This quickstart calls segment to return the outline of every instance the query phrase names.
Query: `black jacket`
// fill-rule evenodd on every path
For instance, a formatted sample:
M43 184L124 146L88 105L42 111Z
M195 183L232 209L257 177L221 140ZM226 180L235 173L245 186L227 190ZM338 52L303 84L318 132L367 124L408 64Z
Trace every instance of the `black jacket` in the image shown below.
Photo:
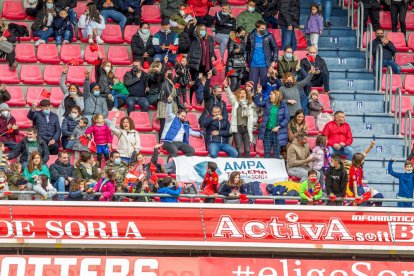
M278 4L279 0L267 0L269 1L260 0L256 0L256 8L258 12L262 13L263 17L273 17L277 14L278 10Z
M58 0L60 1L55 1L55 7L58 11L67 7L69 7L71 9L75 8L77 5L77 0Z
M35 20L31 27L32 31L38 31L46 27L47 21L47 12L45 7L44 7L37 12ZM54 27L53 26L53 24L48 27L50 28ZM54 13L53 16L56 17L56 13Z
M239 64L245 64L246 62L245 56L246 50L246 41L241 39L239 44L235 39L237 38L234 38L230 37L228 44L228 58L226 64L226 72L227 72L233 69L236 71L230 76L232 77L237 77L242 78L246 70L246 66L242 67L239 66ZM236 50L240 50L237 53ZM238 67L234 67L235 64Z
M152 43L153 36L151 35L150 35L146 44L144 44L144 42L140 36L138 32L136 32L132 38L131 43L131 50L133 54L133 58L135 59L143 56L146 51L148 53L151 58L155 55L155 50Z
M61 136L61 130L58 116L54 113L50 111L49 117L49 121L47 121L47 117L43 113L42 111L34 111L30 109L27 116L28 119L32 120L33 126L37 128L38 132L38 136L48 142L53 139L58 142Z
M228 143L228 140L231 135L230 130L230 123L227 118L226 120L223 116L223 120L220 121L216 120L211 116L208 116L202 120L202 127L204 127L206 131L206 141L208 144L213 143ZM219 135L213 136L211 133L216 130L219 131Z
M199 69L202 58L202 51L200 39L198 37L194 37L196 38L192 41L188 55L188 61L189 67L194 69L198 71ZM214 51L214 42L212 37L208 35L207 39L208 39L210 55L210 58L214 57L216 60L217 58ZM213 68L212 64L211 63L211 68Z
M268 67L270 66L272 62L277 62L278 58L278 53L279 49L276 42L274 37L272 33L267 32L263 37L263 47L266 63ZM255 47L255 41L256 29L254 29L249 35L247 40L246 49L246 55L248 64L250 64L253 59L253 55Z
M205 88L203 92L204 104L204 109L202 114L200 115L199 120L199 124L201 125L204 118L205 118L212 113L212 109L214 106L218 106L221 108L223 119L228 119L228 112L226 107L226 103L222 100L218 101L212 92L210 92L210 79L206 80Z
M124 84L127 88L129 93L129 96L134 97L146 97L145 88L146 90L146 81L148 74L141 70L141 75L139 79L131 70L124 75Z
M314 63L311 63L306 57L301 60L300 63L300 67L306 71L307 72L309 72L311 70L311 66L314 66L315 68L320 70L321 74L313 76L312 80L319 78L322 73L326 73L329 74L329 72L326 64L323 58L322 58L318 55L317 55Z
M390 40L389 43L387 45L383 45L381 41L382 40L374 39L372 42L372 52L374 59L376 56L377 47L380 43L383 47L383 60L390 59L392 60L393 59L396 52L396 49L393 43Z
M28 160L28 145L26 145L30 142L25 137L21 142L16 145L16 146L8 156L8 160L11 160L18 157L20 154L20 163L27 162ZM38 146L37 150L41 155L43 163L46 164L49 159L49 151L48 146L44 140L39 137L38 137L37 141L39 145Z
M51 165L49 169L51 177L51 183L55 183L59 177L64 177L66 181L67 179L68 181L68 177L76 178L76 170L74 166L69 163L68 164L64 164L58 160L56 160L54 164Z
M279 0L279 5L278 10L279 8L278 24L281 26L292 26L298 28L300 24L300 0Z
M229 197L229 195L233 190L237 190L241 193L239 194L246 194L246 189L244 185L239 186L241 187L229 186L226 182L222 187L220 191L220 195L222 195L228 197Z
M235 31L236 29L236 19L234 18L232 18L228 15L222 15L224 14L220 11L215 14L215 33L228 34L232 31Z
M329 167L325 173L326 192L328 196L332 193L337 196L342 197L344 197L346 193L346 188L348 181L348 175L342 163L341 161L339 170L334 168L335 167L329 166Z

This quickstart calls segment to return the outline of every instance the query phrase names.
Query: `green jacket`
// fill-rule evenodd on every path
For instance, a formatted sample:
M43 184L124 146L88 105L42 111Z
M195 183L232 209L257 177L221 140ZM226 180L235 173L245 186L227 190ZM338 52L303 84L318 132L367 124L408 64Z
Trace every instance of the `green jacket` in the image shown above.
M187 26L187 22L185 21L183 17L178 14L176 14L172 16L171 15L170 20L175 22L180 25ZM171 31L172 31L178 34L182 33L184 30L177 27L171 27Z
M306 194L305 194L308 189L308 181L310 180L306 180L300 184L299 193L300 197L304 200L307 201L308 197L307 198ZM322 197L323 193L322 187L316 196L313 197L314 200L318 200ZM315 189L315 183L311 183L310 185L313 192Z
M129 94L128 90L125 85L121 82L119 82L115 84L112 87L112 89L116 91L120 94L128 96Z
M33 176L37 175L38 176L42 174L47 175L50 181L50 173L48 168L46 165L42 165L41 169L39 170L36 169L32 172L31 173L29 172L27 166L25 169L23 173L23 175L30 183L34 184L34 181Z
M244 27L247 33L251 33L255 28L255 25L258 20L263 20L262 15L256 11L252 13L249 12L249 11L245 11L241 13L240 13L238 17L237 18L237 26L241 26Z
M279 57L277 69L279 78L284 78L285 74L288 72L296 72L296 67L299 62L297 56L293 55L293 57L291 61L286 61L286 59L282 56Z
M105 172L108 169L114 170L116 173L116 185L120 185L123 186L125 176L126 176L129 171L128 165L127 163L122 161L120 165L115 165L112 161L108 161L105 166L104 169Z

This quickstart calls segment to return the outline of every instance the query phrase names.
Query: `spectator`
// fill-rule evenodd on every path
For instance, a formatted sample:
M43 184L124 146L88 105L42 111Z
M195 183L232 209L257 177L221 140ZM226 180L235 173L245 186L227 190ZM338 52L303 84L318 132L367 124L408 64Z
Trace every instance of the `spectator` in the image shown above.
M6 172L9 171L8 163L7 158L7 156L5 152L5 147L4 143L0 142L0 172L2 171Z
M300 133L308 134L308 127L305 120L305 115L302 109L298 109L300 110L297 110L292 118L289 122L288 127L288 136L289 142L292 142L297 136Z
M11 190L9 190L9 185L7 181L7 176L5 172L4 171L0 171L0 200L6 200L10 199L7 193Z
M135 104L139 104L142 112L148 112L149 108L149 104L148 99L146 93L146 80L148 75L142 70L142 59L137 59L139 60L134 60L132 65L132 70L126 73L124 77L124 83L128 90L129 94L126 100L128 116L135 108Z
M51 184L49 180L49 176L45 174L35 175L35 182L33 186L33 191L37 192L34 196L34 200L52 200L55 195L56 195L57 191Z
M59 150L59 142L61 134L61 130L58 117L55 113L51 112L51 104L49 100L45 99L40 102L40 111L36 111L37 105L35 101L32 106L32 107L29 111L27 117L29 119L33 122L33 126L38 130L39 137L43 139L47 143L50 155L56 155Z
M85 77L83 92L84 102L85 108L83 112L83 116L87 118L90 125L92 122L92 118L94 115L101 114L106 118L108 115L108 108L106 99L102 95L101 97L101 93L100 86L96 83L90 84L89 80L90 76L89 72L86 72Z
M50 167L51 182L58 192L62 192L69 191L69 188L72 182L76 177L76 171L74 166L70 164L69 156L66 151L60 151L58 155L58 159ZM59 195L59 200L64 200L64 195Z
M207 34L206 25L198 25L196 28L193 40L192 40L188 56L187 56L191 74L193 80L196 79L199 73L207 74L207 72L213 70L213 62L217 60L214 50L214 42L212 37Z
M180 5L181 5L181 1L171 0L161 0L160 3L160 9L163 20L164 18L168 18L168 19L172 16L178 13L179 13Z
M144 63L152 63L155 54L155 50L152 44L153 37L151 34L149 27L149 23L145 22L142 22L138 31L133 35L131 42L131 49L133 56L133 60L137 60L139 58L143 58Z
M103 16L99 14L99 11L94 3L91 2L87 4L87 9L84 14L80 16L78 24L78 29L80 29L83 38L88 38L88 43L93 44L95 37L96 43L101 44L105 42L101 39L101 35L106 26L105 25L105 20Z
M220 107L222 117L227 120L228 118L228 114L226 102L225 103L222 99L222 92L223 94L222 86L218 85L215 85L212 90L212 94L210 91L209 84L210 84L211 72L208 72L207 77L207 79L203 95L204 99L204 108L203 112L200 116L198 121L201 126L201 124L202 120L206 117L210 115L212 115L212 110L214 106L216 106Z
M31 191L33 190L33 185L23 178L18 180L17 183L18 190L22 192ZM32 200L32 195L30 194L18 194L17 197L18 200Z
M63 44L68 44L71 42L74 35L74 27L68 15L68 13L65 9L61 9L63 10L60 10L57 16L53 21L54 36L58 47L59 49L63 42Z
M192 18L187 24L182 32L178 35L179 43L178 52L184 54L188 54L192 41L193 36L198 23L196 19Z
M112 169L108 169L104 171L103 176L99 181L94 187L94 192L96 193L97 192L102 193L99 197L99 201L111 201L113 196L115 192L115 186L116 178L115 173Z
M372 51L374 59L374 71L376 67L375 63L377 51L377 47L378 45L382 45L383 49L383 67L387 68L390 65L394 74L399 74L401 73L401 69L399 65L394 61L394 57L397 51L393 43L385 36L384 35L384 30L380 28L376 30L376 37L377 38L372 41Z
M277 0L255 0L258 12L262 14L263 19L266 23L266 25L271 27L273 29L277 29L278 27L278 22L276 18L276 16L278 12L278 5L279 1Z
M147 96L149 104L155 107L157 107L159 94L161 88L161 84L158 80L162 79L161 73L162 69L162 65L160 61L155 61L151 64L150 68L148 72L147 83L148 91Z
M219 152L221 151L225 152L229 156L235 158L238 156L237 150L230 145L228 140L231 135L230 130L230 122L222 116L221 108L215 105L212 109L212 115L204 118L201 125L205 128L206 132L206 141L208 145L208 149L209 153L212 158L217 158Z
M36 47L41 44L48 43L49 38L53 36L54 32L53 29L53 21L56 16L56 12L53 0L46 0L44 6L37 12L35 20L31 27L34 37L41 37L35 44Z
M319 181L320 183L323 187L325 186L324 173L325 167L329 167L330 157L329 150L327 147L327 141L326 136L322 135L318 135L316 139L316 145L314 146L312 150L311 157L314 159L310 166L310 167L318 172L320 177Z
M141 22L141 1L131 0L118 0L119 9L126 18L127 18L126 25L139 25Z
M345 156L347 160L351 160L354 154L354 152L351 146L353 139L352 132L349 124L345 122L345 116L344 112L340 111L336 111L334 114L334 120L326 124L323 130L322 134L326 136L328 140L328 145L330 148L330 152L331 156L334 154L338 154L342 156Z
M242 148L243 146L244 157L249 159L250 155L250 145L255 144L255 140L253 134L253 130L254 126L257 121L256 107L254 104L250 94L247 94L244 89L239 89L233 94L229 86L225 83L225 90L231 105L232 105L232 116L230 130L233 135L233 138L236 144L236 149L240 158L242 155Z
M289 73L293 73L291 74L296 77L300 70L300 61L299 61L297 56L293 54L293 50L291 46L287 46L284 50L284 54L283 56L279 56L277 68L278 75L281 79L285 78L285 74L289 72Z
M109 158L109 153L111 150L113 137L109 128L105 123L103 116L101 114L93 115L93 125L88 128L85 133L90 141L93 139L96 145L96 152L99 164L98 163L100 169L102 158L104 155L106 162Z
M201 24L211 27L213 23L214 19L214 17L213 17L208 14L209 10L210 7L214 5L213 1L211 0L188 0L185 2L189 5L188 6L192 8L193 12L198 23Z
M33 128L29 128L26 132L26 137L19 142L8 156L8 160L12 160L20 156L19 162L22 164L23 168L27 167L28 158L31 153L35 151L40 153L43 163L47 163L49 159L49 150L45 141L36 135L38 134L37 129Z
M307 106L301 106L302 99L308 100L304 94L303 89L311 80L315 73L315 71L311 70L305 79L297 83L295 78L292 73L286 73L283 81L283 85L280 89L283 95L283 98L288 104L290 115L292 118L295 114L299 109L307 108Z
M266 85L268 69L270 67L274 67L278 59L278 47L273 35L269 33L266 29L266 24L263 20L256 21L256 29L249 34L246 47L246 51L247 61L249 65L249 80L253 81L256 89L259 79L262 86ZM247 27L245 31L248 31Z
M313 3L310 7L310 13L309 17L305 26L305 34L311 35L310 36L310 41L311 45L316 47L318 49L318 45L319 35L322 35L323 31L323 18L320 14L319 6L317 4Z
M60 12L61 10L65 10L67 13L71 22L73 25L74 26L76 25L77 17L76 12L75 14L74 8L76 8L77 4L77 0L57 0L59 1L55 1L55 5L57 12Z
M226 72L233 70L235 70L235 72L229 76L230 82L231 91L235 91L240 88L242 80L246 78L247 74L247 69L245 56L246 52L246 33L243 27L238 27L236 31L235 35L231 35L230 38L227 49L228 49L228 56L226 64Z
M184 110L179 110L175 115L173 111L173 105L170 100L166 105L165 116L165 124L160 141L163 143L163 147L169 154L167 159L178 156L178 151L180 150L187 156L193 156L195 151L193 147L189 143L189 135L200 137L201 134L192 130L186 120L187 112Z
M10 191L18 191L19 189L18 184L17 186L18 181L24 179L23 174L22 176L23 171L22 169L22 165L20 162L16 161L17 162L12 163L9 168L10 169L7 175L9 187ZM14 194L9 196L9 199L16 200L18 199L18 195L17 195Z
M264 154L265 158L270 158L273 150L273 158L279 158L280 154L280 147L286 146L288 142L288 132L289 112L287 104L283 101L281 92L276 90L271 92L268 100L263 100L263 96L261 92L261 88L259 85L257 94L253 100L257 107L265 108L264 113L259 132L259 139L263 140L264 146Z
M325 21L324 27L328 28L332 26L332 23L330 19L332 8L332 0L325 0L325 4L323 8L324 12L323 18ZM315 0L314 3L316 3L318 6L319 11L322 11L322 0Z
M12 150L16 147L17 143L16 142L17 135L19 134L19 126L17 123L15 118L11 115L9 106L5 103L1 103L0 106L0 142L5 143L3 144L11 150Z
M108 163L107 161L103 170L105 171L110 170L114 172L115 174L115 184L118 186L123 186L124 184L124 179L129 171L128 163L122 161L120 153L117 151L113 151L110 153L110 157Z
M180 56L180 60L176 60L178 61L175 66L175 70L176 76L173 81L175 83L179 85L177 89L177 93L180 100L182 98L181 102L184 104L185 108L187 108L187 104L188 96L187 98L188 90L188 86L190 86L191 78L190 74L190 70L188 66L188 61L186 56Z
M174 49L170 50L169 47L171 46L175 47L176 45L177 47L179 42L178 35L170 30L170 25L169 20L170 19L166 18L162 20L161 26L161 30L154 35L152 39L152 43L154 47L155 51L154 58L158 58L159 60L163 60L167 55L169 61L173 64L175 64L177 50Z
M348 182L348 174L344 167L344 166L341 160L341 156L336 154L331 156L330 166L328 168L325 173L326 192L329 197L345 198L346 194L346 189ZM344 202L340 201L334 201L328 205L342 206Z
M15 71L17 67L15 48L14 44L18 41L16 37L13 33L9 31L9 36L7 37L3 36L7 29L8 31L8 26L4 21L0 19L0 56L4 58L4 55L8 63L10 71ZM4 91L4 89L1 89L1 91ZM3 84L2 88L5 86ZM4 97L3 100L4 102Z
M87 118L83 117L78 121L78 124L74 130L73 131L66 146L67 149L71 149L75 152L74 156L76 161L80 156L81 152L84 152L89 151L88 145L84 145L81 143L80 138L85 136L85 134L87 127L89 123Z
M361 199L361 196L365 193L363 181L363 170L362 165L364 161L365 155L362 153L355 153L352 158L352 164L349 171L349 184L348 182L349 187L348 187L352 194L355 199L356 200ZM368 204L366 202L362 204L358 204L358 205L365 206Z
M120 107L118 98L119 99L124 100L126 100L129 94L128 90L124 84L124 83L121 82L119 78L115 77L113 79L114 85L112 86L112 90L111 94L114 102L114 106L113 110L117 110Z
M78 106L80 108L80 112L84 110L84 98L80 90L78 85L74 84L69 84L69 88L66 84L68 66L64 65L59 85L61 90L64 95L63 99L56 111L56 113L59 117L60 121L62 121L64 117L70 116L71 111L74 106Z
M71 137L72 136L75 129L78 125L81 118L81 111L79 107L75 105L72 109L70 114L63 119L62 126L62 138L61 136L62 143L62 147L66 149Z
M214 162L208 162L207 164L205 178L204 176L203 182L201 188L199 192L202 194L209 196L216 196L218 195L219 177L216 171L217 169L217 164ZM205 198L204 202L207 203L213 203L215 202L215 198Z
M79 179L77 178L71 183L69 193L65 200L68 201L83 201L84 199L83 195L82 194L85 190L85 182L83 179Z
M392 28L392 32L398 32L398 23L399 23L401 30L402 34L403 32L405 37L406 35L406 23L405 21L408 8L408 7L410 0L402 0L398 1L393 0L395 1L391 1L391 14Z
M98 168L94 165L96 165L96 162L93 156L90 152L82 152L81 156L76 163L76 175L78 179L83 179L86 181L86 185L92 187L96 184L99 179L99 175Z
M309 145L307 142L307 136L303 133L299 133L287 150L287 171L289 176L293 176L299 178L301 183L305 181L308 175L308 171L310 171L309 163L316 158L310 156L310 150ZM319 174L317 177L319 178Z
M250 33L255 29L255 25L257 29L257 22L263 20L262 15L257 11L256 10L256 1L254 0L248 0L247 5L247 10L239 14L237 18L237 25L238 27L242 27L247 31L245 32ZM263 24L266 26L266 23Z
M36 17L36 13L38 12L38 7L40 3L38 2L44 2L41 0L40 1L34 0L24 0L23 3L23 8L25 9L27 17L32 17L32 18Z
M124 29L127 21L127 18L120 12L120 8L117 4L117 0L112 1L110 0L95 0L92 2L94 2L98 9L100 13L104 18L106 23L108 19L109 18L116 22L120 25L122 33Z
M314 170L310 170L307 172L308 178L301 182L299 190L299 194L301 198L302 199L300 204L303 205L309 205L318 204L319 199L322 198L323 192L321 184L318 181L318 173Z
M200 73L198 77L194 82L194 84L192 87L193 91L190 91L190 98L192 98L195 91L197 104L200 107L203 102L204 98L204 94L209 96L210 94L210 79L205 76L201 73ZM211 78L212 73L210 71L210 75L208 72L207 76L209 74Z
M395 162L395 159L391 159L388 164L388 169L387 173L388 173L399 180L399 187L397 197L399 199L412 199L413 197L414 180L413 165L410 161L406 160L404 164L404 173L398 173L393 170L393 162ZM397 202L397 207L408 207L408 208L412 207L412 202Z
M226 196L225 203L236 203L236 204L240 203L240 195L242 194L246 195L246 191L243 180L241 178L241 173L238 171L234 171L230 173L229 179L223 186L220 191L220 195Z
M273 67L269 67L268 72L266 78L266 83L262 88L263 100L267 100L269 98L270 94L271 91L275 90L279 90L282 85L281 81L277 78L277 70ZM248 89L253 86L247 85L246 86L247 90ZM253 82L249 82L247 83L251 83Z
M113 82L114 74L113 70L113 66L111 62L107 60L108 61L103 61L102 57L102 53L98 50L98 58L99 62L95 67L95 78L100 88L100 95L104 97L105 97L107 104L108 110L112 110L113 105L113 98L111 94L112 90L111 89L114 83Z
M172 197L161 197L160 201L162 202L177 203L178 201L177 197L181 194L182 188L183 187L176 187L175 183L172 181L171 177L166 177L161 180L162 185L162 188L158 189L158 193L161 194L168 194L174 196Z
M299 28L300 22L300 0L279 0L279 13L278 22L282 32L282 49L289 45L293 48L294 52L297 48L297 43L295 33L295 28Z
M316 121L317 119L317 118L322 112L324 108L324 107L320 102L318 96L319 98L319 93L316 89L312 89L309 96L309 101L308 105L309 115L313 116Z
M49 177L50 177L50 173L48 167L44 164L42 164L42 160L41 155L38 151L33 151L30 155L29 157L27 166L24 170L23 175L31 184L35 183L39 175L43 174L48 176Z
M316 46L310 46L307 50L308 52L307 57L302 59L300 63L300 67L307 72L311 71L313 68L314 74L309 85L311 87L319 87L324 86L324 92L329 94L330 101L335 99L328 93L330 92L329 77L329 72L326 64L324 59L319 56ZM306 91L310 91L308 87Z
M187 4L181 3L179 7L179 13L175 14L170 17L170 23L171 29L174 33L179 34L181 34L190 21L194 19L193 18L191 14L186 13Z
M363 17L363 27L364 31L365 31L367 27L368 17L369 16L374 31L378 31L376 30L380 28L379 13L380 9L381 11L381 7L379 1L375 0L359 0L356 2L362 2L364 6Z
M126 117L122 118L120 122L119 127L120 128L116 127L116 123L119 117L120 113L121 112L117 111L111 123L110 129L113 135L117 136L118 140L117 151L119 152L121 160L127 163L131 163L131 158L134 152L139 152L141 148L140 135L138 131L136 131L134 121L130 117Z
M236 31L236 20L234 15L232 14L230 5L225 2L221 6L222 10L217 12L215 15L215 32L214 41L220 44L220 52L221 60L225 61L224 60L224 54L228 44L229 40L230 32Z

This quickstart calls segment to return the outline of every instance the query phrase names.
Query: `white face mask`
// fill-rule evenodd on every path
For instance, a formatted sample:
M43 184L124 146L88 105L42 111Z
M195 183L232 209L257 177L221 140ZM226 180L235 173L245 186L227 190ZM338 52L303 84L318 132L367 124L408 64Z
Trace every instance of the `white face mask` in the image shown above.
M6 111L1 111L1 115L5 117L9 117L10 113L9 111L5 110Z
M76 113L71 113L71 117L74 119L78 117L78 114Z
M5 180L5 178L4 177L0 177L0 183L4 182Z
M405 170L406 173L412 173L413 171L413 169L409 170Z
M105 72L108 73L111 71L111 67L109 66L105 66L107 67L104 67Z
M249 12L253 13L255 11L255 7L250 7L249 5L248 10Z
M184 16L185 14L184 10L181 10L179 11L181 16Z

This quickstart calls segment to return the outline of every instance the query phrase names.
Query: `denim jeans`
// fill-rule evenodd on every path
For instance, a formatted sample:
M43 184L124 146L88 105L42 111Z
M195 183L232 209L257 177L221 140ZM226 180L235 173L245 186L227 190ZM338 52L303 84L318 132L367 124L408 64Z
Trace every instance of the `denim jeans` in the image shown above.
M333 147L329 147L330 149L330 155L332 156L334 154L338 154L342 156L345 156L347 160L352 160L353 154L354 154L354 150L349 146L345 146L347 147L342 148L339 150L334 149Z
M147 98L145 97L140 97L128 96L126 99L127 110L128 116L135 108L135 104L137 104L141 107L141 111L144 112L148 112L149 108L149 103Z
M292 30L288 30L288 27L286 26L280 26L282 34L282 49L285 49L286 46L291 46L294 51L296 51L297 47L297 42L296 40L294 28Z
M115 10L101 10L100 13L104 18L106 23L108 18L109 18L113 20L118 23L119 23L120 26L122 31L124 30L127 20L127 18L121 13Z
M323 15L325 22L330 22L330 18L332 9L332 0L325 0L325 6L324 4L323 9L324 15ZM318 6L322 6L322 0L314 0L314 1Z
M65 31L65 32L62 37L62 35L55 35L56 44L58 45L62 45L62 42L65 41L65 40L70 42L71 32L69 31Z
M268 67L255 67L251 66L250 68L249 75L249 81L253 81L254 83L254 88L256 89L260 79L260 85L264 86L266 85L268 77L267 76L268 71Z
M75 143L75 140L69 140L66 145L65 149L72 149Z
M113 90L112 89L111 95L113 96L114 100L114 107L117 108L118 108L118 98L125 100L126 100L128 96L123 94L119 94L117 91Z
M208 147L208 150L212 158L216 158L218 155L219 151L222 151L226 153L231 157L234 158L238 157L238 153L236 149L231 146L230 144L226 143L210 143Z
M385 67L385 68L389 66L391 67L394 74L399 74L401 73L401 69L399 65L394 61L391 59L383 59L383 67Z
M36 37L40 37L40 39L45 41L45 43L48 43L48 39L53 36L54 32L52 27L49 27L46 31L40 30L33 32L34 36Z
M224 54L227 47L227 46L229 39L229 34L226 34L216 33L214 37L214 41L220 44L220 55L222 59L224 58Z
M65 179L64 177L60 177L55 181L54 186L57 190L59 192L65 192ZM58 195L58 196L60 200L64 200L64 195Z

